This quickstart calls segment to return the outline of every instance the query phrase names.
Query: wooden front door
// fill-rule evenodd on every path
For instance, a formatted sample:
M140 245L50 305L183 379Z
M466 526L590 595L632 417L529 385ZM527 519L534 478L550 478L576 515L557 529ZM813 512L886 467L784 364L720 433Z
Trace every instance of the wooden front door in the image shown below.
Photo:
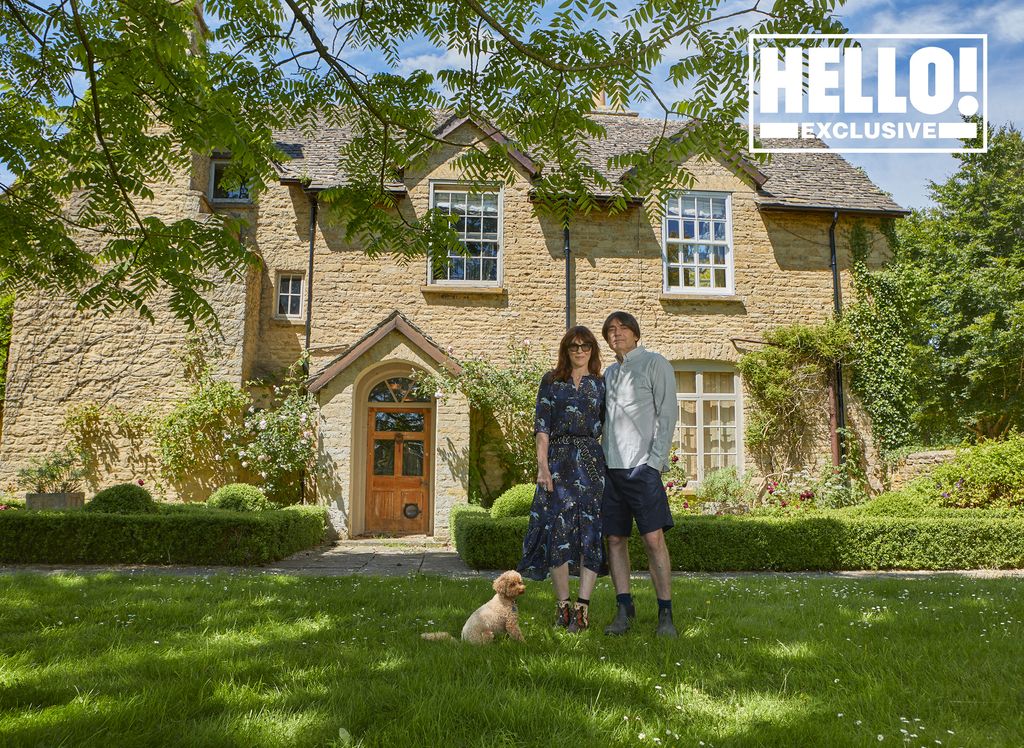
M369 407L368 420L366 517L365 530L367 534L424 534L429 532L432 511L430 506L431 408L396 405L374 405Z

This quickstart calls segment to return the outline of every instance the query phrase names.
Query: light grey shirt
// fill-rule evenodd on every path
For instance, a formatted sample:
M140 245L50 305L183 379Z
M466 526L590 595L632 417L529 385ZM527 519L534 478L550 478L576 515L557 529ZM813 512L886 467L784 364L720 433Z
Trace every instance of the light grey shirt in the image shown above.
M603 443L607 466L614 469L631 469L643 463L662 472L668 468L671 446L678 415L674 370L671 364L661 355L639 346L627 354L621 362L613 363L604 372L606 391L606 412Z

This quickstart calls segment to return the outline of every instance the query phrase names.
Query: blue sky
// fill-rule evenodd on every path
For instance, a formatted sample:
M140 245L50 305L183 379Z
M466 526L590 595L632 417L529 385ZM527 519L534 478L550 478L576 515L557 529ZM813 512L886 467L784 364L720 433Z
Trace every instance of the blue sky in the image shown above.
M951 34L955 33L988 34L988 113L990 122L998 126L1009 122L1024 126L1024 88L1020 81L1024 67L1024 0L849 0L838 14L851 33L919 34L924 33ZM844 156L852 163L865 169L875 183L893 195L897 202L908 208L927 207L930 203L928 188L930 181L943 181L957 168L957 160L949 154L862 154L848 153ZM421 39L405 46L398 72L406 74L417 68L434 72L445 67L461 67L466 61L457 52L435 49ZM379 59L370 54L357 54L351 61L371 73L379 64ZM679 100L683 94L666 81L659 92L667 102ZM659 116L660 112L652 103L634 103L630 106L642 115ZM0 164L0 182L9 183L10 174ZM659 71L667 70L671 58ZM681 54L682 48L670 50Z
M852 33L887 33L988 34L988 113L990 122L996 125L1012 122L1020 126L1024 124L1024 87L1020 84L1024 67L1024 2L1017 0L964 1L959 0L850 0L840 12L841 19ZM956 170L958 163L953 156L944 154L856 154L843 154L850 162L864 168L876 184L892 194L901 205L912 209L931 205L928 193L928 181L943 181Z

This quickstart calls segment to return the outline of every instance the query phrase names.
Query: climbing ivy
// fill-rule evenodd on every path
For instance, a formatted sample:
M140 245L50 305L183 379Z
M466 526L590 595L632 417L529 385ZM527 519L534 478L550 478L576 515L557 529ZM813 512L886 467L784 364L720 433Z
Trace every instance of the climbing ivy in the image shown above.
M471 407L470 477L472 497L487 505L510 485L533 482L536 465L536 453L534 431L534 413L538 385L548 365L528 341L510 345L506 364L498 364L481 357L474 357L461 361L461 373L415 374L420 390L441 398L458 391L466 397ZM485 463L490 455L499 462L502 475L501 485L489 485Z
M855 302L844 312L844 320L852 336L851 385L870 417L874 442L883 455L895 455L901 447L919 441L913 418L918 405L914 386L915 368L915 353L911 335L912 306L916 287L897 269L888 269L883 272L871 272L866 264L870 249L868 233L862 224L857 223L849 234ZM892 247L896 244L890 221L882 227Z
M12 330L14 295L11 291L7 293L0 293L0 407L5 398L7 362Z
M764 337L765 347L742 355L738 364L750 402L745 433L745 443L766 475L779 473L808 464L814 451L813 413L819 411L836 363L849 357L853 342L849 330L842 322L829 321L820 325L797 324L768 330Z

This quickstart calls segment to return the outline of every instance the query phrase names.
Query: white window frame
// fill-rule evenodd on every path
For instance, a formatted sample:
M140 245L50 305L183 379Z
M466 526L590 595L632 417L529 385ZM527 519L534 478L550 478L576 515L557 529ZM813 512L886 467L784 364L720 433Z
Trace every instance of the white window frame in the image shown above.
M742 381L738 370L731 365L709 362L695 362L684 361L672 363L675 372L696 372L696 393L676 393L677 404L684 401L696 402L697 470L697 477L692 483L697 486L704 478L704 418L702 404L704 400L734 400L736 416L736 467L739 475L743 475L745 462L743 437L744 429L742 390ZM704 372L727 373L733 374L734 393L703 393L703 376ZM673 438L673 446L676 442L675 432ZM681 427L677 424L677 430Z
M208 198L211 204L223 205L227 204L240 205L252 205L252 200L247 188L247 196L243 198L221 197L215 197L216 173L216 169L218 165L227 165L231 162L231 158L219 157L212 157L210 161L208 189Z
M426 265L426 282L428 286L460 288L459 287L499 288L503 287L504 257L504 191L501 185L472 185L462 182L431 180L430 184L429 199L429 208L434 209L436 192L464 192L468 194L497 194L497 267L495 280L460 280L434 279L433 274L432 258L428 255Z
M285 271L278 271L275 276L273 300L273 315L275 319L291 321L302 321L305 319L306 307L306 298L307 294L305 272L284 270ZM279 314L279 304L281 297L281 282L283 278L300 278L299 299L300 302L298 314ZM289 297L294 296L290 292Z
M734 295L734 251L732 205L732 194L728 192L708 191L683 191L670 194L664 207L662 222L662 243L663 293L671 295L716 295L729 296ZM725 227L726 237L724 243L726 249L725 266L726 282L723 288L702 287L670 286L668 254L669 242L669 220L676 220L680 221L679 238L671 240L672 245L702 245L723 246L723 242L713 240L713 223L711 228L712 239L702 240L696 237L699 233L699 228L695 228L695 239L683 239L683 218L681 209L677 214L669 214L672 201L682 198L703 198L725 198ZM682 285L683 272L680 267L679 281ZM695 224L700 219L694 218Z

